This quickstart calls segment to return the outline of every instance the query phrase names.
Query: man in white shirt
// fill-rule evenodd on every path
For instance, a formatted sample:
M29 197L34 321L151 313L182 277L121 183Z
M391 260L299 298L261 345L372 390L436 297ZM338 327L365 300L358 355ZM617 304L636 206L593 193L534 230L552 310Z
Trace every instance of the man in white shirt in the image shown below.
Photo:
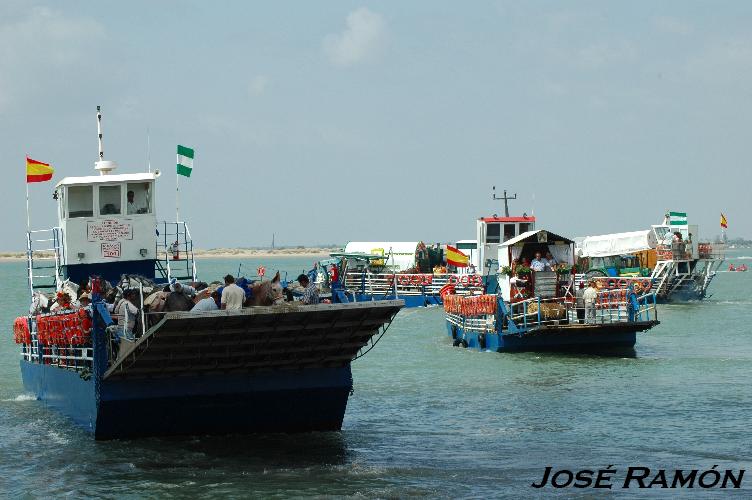
M225 283L225 287L223 289L221 299L221 310L238 310L242 309L245 298L245 294L244 290L235 284L235 278L231 275L228 274L224 279Z
M535 252L535 257L532 261L530 267L534 271L539 272L545 270L548 263L546 259L542 257L541 251Z
M191 310L191 312L196 312L213 311L219 309L217 305L217 300L219 296L216 290L205 289L199 292L196 298L198 299L194 306Z
M586 323L596 323L596 301L598 292L596 286L595 280L591 279L588 284L588 288L583 293L583 298L585 310Z
M135 298L136 294L135 290L127 290L123 293L123 297L117 306L115 314L118 324L118 336L131 340L134 338L133 331L135 327L136 320L136 316L138 313L138 309L132 302Z

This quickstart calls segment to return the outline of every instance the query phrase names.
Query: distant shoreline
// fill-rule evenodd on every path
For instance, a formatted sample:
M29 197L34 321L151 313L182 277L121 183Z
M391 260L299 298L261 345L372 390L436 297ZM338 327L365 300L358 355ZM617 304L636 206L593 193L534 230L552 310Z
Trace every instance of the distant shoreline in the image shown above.
M319 247L303 247L301 248L259 249L244 249L224 248L204 250L194 250L194 258L199 259L219 258L225 259L261 258L284 257L302 257L309 258L311 257L322 258L328 257L330 253L340 251L340 248L333 247L329 248ZM7 261L26 261L26 252L0 252L0 262ZM43 253L42 259L52 259L52 253Z

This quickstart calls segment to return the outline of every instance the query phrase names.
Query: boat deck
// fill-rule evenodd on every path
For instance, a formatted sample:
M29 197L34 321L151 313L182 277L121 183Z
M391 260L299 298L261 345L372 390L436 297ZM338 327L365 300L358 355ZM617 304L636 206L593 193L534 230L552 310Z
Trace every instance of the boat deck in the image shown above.
M239 311L181 312L166 313L160 321L132 345L122 345L119 358L105 373L104 380L242 373L275 370L296 370L345 366L358 356L361 350L368 347L374 336L382 334L404 303L401 299L363 303L306 305L288 304L276 306L247 308Z

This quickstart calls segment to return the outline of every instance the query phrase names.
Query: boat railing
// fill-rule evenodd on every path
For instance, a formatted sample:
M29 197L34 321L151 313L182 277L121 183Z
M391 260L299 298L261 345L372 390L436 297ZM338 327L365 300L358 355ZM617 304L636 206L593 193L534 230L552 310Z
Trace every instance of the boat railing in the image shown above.
M726 257L726 245L723 243L715 243L703 242L698 244L698 253L700 259L711 260L724 260Z
M377 295L393 295L396 291L398 295L438 295L442 287L450 283L454 286L458 294L483 294L483 281L480 275L435 274L429 273L373 273L366 271L360 272L352 271L345 274L345 288L349 291L355 291L366 294Z
M535 297L505 305L507 309L507 317L513 324L513 329L520 333L541 327L565 324L584 323L604 324L651 321L657 320L655 293L648 293L638 296L626 289L600 290L592 307L584 304L578 307L577 303L569 297L543 298Z
M35 316L29 316L29 343L20 344L20 357L28 362L53 366L83 372L91 372L93 360L93 349L89 336L77 335L66 336L64 332L67 326L57 336L61 338L66 338L68 342L40 340L37 325L37 320ZM80 327L75 329L80 332ZM56 316L52 314L47 316Z
M56 290L62 282L61 273L61 266L64 261L64 247L62 243L62 228L57 227L47 229L27 231L27 275L30 297L33 297L34 291L40 289L47 289Z
M156 244L157 266L157 271L163 274L163 278L168 280L173 277L179 280L187 280L196 281L197 275L194 254L193 241L187 223L181 222L162 221L157 224L157 230L158 236Z

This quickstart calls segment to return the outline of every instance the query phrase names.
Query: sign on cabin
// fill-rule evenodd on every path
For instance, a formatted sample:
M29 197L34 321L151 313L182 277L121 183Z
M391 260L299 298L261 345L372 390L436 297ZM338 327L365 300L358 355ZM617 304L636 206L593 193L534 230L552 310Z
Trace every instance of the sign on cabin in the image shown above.
M115 220L103 220L101 221L91 221L87 222L87 236L89 242L104 241L115 241L123 239L133 240L133 228L130 222L122 222Z
M101 249L102 257L107 258L121 258L121 242L105 242L101 244Z

